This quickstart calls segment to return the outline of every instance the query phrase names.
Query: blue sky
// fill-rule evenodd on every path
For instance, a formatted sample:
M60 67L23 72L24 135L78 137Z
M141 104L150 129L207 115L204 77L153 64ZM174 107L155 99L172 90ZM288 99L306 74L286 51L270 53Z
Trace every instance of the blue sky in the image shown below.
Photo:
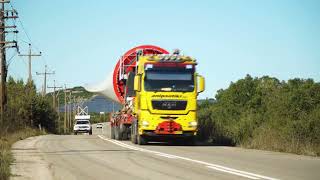
M42 85L42 77L34 75L36 71L43 71L44 65L48 65L50 70L55 70L56 75L48 77L48 85L52 85L55 78L58 85L67 84L68 87L102 81L113 68L118 58L125 52L136 45L151 44L159 46L170 51L178 47L185 54L195 57L198 61L198 72L206 77L207 89L200 97L213 97L218 89L227 88L231 81L236 81L248 74L255 76L269 75L284 80L297 77L304 78L312 78L320 82L320 1L314 0L267 0L263 1L251 0L241 1L235 0L217 1L211 0L193 1L179 0L145 1L140 0L132 1L128 0L110 1L103 0L87 1L75 0L59 1L27 0L29 1L13 0L12 4L18 11L22 22L31 39L35 53L39 50L43 52L43 57L33 60L33 77L40 90ZM27 61L15 56L9 68L9 74L17 78L27 78ZM27 51L27 44L21 41L29 41L18 23L20 32L18 38L22 54Z

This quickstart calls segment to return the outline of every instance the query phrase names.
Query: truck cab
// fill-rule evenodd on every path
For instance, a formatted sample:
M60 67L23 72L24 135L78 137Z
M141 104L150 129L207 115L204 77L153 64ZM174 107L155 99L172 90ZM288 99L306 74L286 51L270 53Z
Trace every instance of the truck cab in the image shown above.
M181 56L177 53L170 55L167 54L140 56L137 62L137 72L134 78L134 88L135 92L134 105L134 113L137 119L132 123L131 132L131 139L133 143L145 144L155 138L165 140L169 138L179 138L184 139L188 142L193 142L197 131L197 118L196 114L197 106L197 98L198 94L204 91L204 78L196 73L196 60L188 56Z

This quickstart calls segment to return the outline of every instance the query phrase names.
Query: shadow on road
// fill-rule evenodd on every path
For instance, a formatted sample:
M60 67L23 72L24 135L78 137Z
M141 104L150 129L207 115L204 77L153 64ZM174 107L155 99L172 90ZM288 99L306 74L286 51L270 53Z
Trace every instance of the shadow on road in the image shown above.
M195 144L188 144L187 142L181 141L149 141L147 145L146 146L150 145L155 146L181 146L194 147L211 146L217 146L215 147L224 146L233 147L236 145L232 145L229 143L216 143L204 141L196 141ZM131 141L127 141L125 142L129 142Z

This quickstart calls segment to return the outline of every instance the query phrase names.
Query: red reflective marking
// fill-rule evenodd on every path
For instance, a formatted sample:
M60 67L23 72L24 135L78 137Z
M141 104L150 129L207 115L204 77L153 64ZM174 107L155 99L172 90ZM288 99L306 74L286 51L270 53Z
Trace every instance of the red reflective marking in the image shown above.
M158 125L155 131L156 134L175 134L176 131L181 131L182 129L181 125L175 122L175 121L170 120L168 121L164 121L158 124Z

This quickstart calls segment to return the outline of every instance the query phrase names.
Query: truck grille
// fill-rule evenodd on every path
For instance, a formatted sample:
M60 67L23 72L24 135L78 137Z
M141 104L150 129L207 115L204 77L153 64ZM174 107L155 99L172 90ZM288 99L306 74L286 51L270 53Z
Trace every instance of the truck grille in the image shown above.
M187 105L187 101L175 100L152 100L152 105L153 109L160 110L185 110Z

